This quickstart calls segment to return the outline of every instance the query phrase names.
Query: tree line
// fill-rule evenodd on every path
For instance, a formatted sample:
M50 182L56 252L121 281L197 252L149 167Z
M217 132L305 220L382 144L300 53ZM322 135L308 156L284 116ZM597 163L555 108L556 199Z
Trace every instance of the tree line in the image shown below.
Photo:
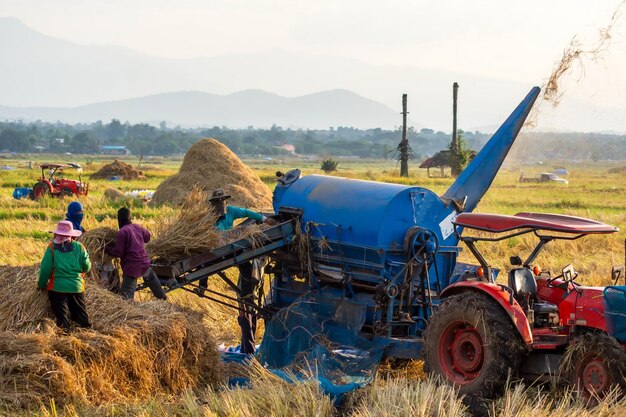
M238 155L277 156L288 154L287 150L279 147L285 144L294 145L296 154L385 159L393 159L401 136L400 128L389 130L377 128L373 129L358 129L350 127L331 127L327 129L286 129L281 127L233 129L225 127L199 128L168 127L163 121L159 126L123 123L117 119L107 123L75 124L36 122L0 122L0 152L34 153L39 152L52 153L99 154L103 145L124 145L134 154L167 156L185 153L190 146L201 138L208 137L220 140ZM572 159L598 160L605 159L626 160L626 135L567 133L531 133L520 138L514 149L519 158ZM408 137L414 159L420 161L441 150L448 149L451 139L451 134L426 128L418 130L409 126ZM489 138L490 134L479 132L460 131L468 149L479 150Z

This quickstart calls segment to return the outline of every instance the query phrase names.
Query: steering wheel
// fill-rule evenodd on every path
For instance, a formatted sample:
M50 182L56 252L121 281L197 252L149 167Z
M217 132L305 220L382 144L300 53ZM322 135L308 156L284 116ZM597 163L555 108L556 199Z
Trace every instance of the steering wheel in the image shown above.
M555 287L562 287L562 285L552 285L552 282L558 279L563 279L565 285L565 289L569 288L569 284L571 284L572 288L578 292L580 292L579 287L582 285L578 283L574 280L578 277L578 273L574 269L574 268L570 263L562 269L562 274L549 279L547 282L547 286L552 288Z

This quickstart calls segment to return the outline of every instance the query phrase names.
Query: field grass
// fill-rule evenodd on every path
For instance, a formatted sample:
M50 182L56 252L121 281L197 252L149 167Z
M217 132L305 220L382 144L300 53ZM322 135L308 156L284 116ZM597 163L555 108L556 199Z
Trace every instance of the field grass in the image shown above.
M376 416L454 416L467 415L465 408L454 392L422 378L424 372L391 374L354 395L344 409L335 410L314 384L287 385L258 369L250 390L193 391L177 398L155 398L153 402L137 404L109 404L96 408L66 407L60 411L52 404L44 404L37 414L42 416L65 415L123 416L130 415L157 416L238 416L257 415L286 416L295 415L328 416L338 414L355 417ZM611 265L624 264L624 242L626 238L626 171L609 173L609 169L621 166L617 164L564 165L570 170L569 185L518 183L519 168L511 163L501 171L476 211L509 214L527 211L561 213L592 218L620 227L619 233L606 236L594 236L570 242L550 243L537 262L543 269L558 273L567 263L572 263L580 274L579 282L589 285L609 285ZM10 196L14 187L32 186L41 171L26 169L27 159L2 159L2 164L19 167L13 171L0 171L0 265L31 265L39 262L54 224L63 218L69 199L15 200ZM571 394L512 386L503 399L487 404L491 416L581 415L626 416L626 402L609 399L590 412ZM155 189L160 182L177 171L181 159L158 159L147 163L146 180L120 181L90 180L90 196L81 200L85 207L85 227L116 226L116 211L124 202L112 203L102 197L107 187L127 191L138 189ZM412 168L410 178L398 178L398 166L393 161L366 161L340 160L337 176L421 186L441 194L453 181L449 178L427 178L425 171ZM201 311L216 331L215 338L226 345L237 342L238 329L235 314L226 308L180 292L172 294L171 301ZM287 159L280 161L245 160L269 187L273 187L275 171L300 167L306 174L319 173L319 161ZM511 240L483 246L487 259L497 268L507 268L510 255L527 255L532 248L532 238L520 237ZM172 215L175 209L168 207L152 207L130 200L135 220L150 228L158 217ZM84 167L86 177L111 160L98 159ZM526 177L549 169L542 166L524 166ZM460 261L474 261L467 251L463 251ZM65 160L61 157L47 156L47 162ZM87 158L73 155L71 159L82 162Z

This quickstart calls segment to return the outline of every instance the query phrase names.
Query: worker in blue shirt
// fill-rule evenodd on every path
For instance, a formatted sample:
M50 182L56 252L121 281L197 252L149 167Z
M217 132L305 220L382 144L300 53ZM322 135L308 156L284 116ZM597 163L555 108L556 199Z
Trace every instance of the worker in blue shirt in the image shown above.
M213 192L209 201L212 205L213 211L218 217L215 226L222 231L227 231L233 228L234 219L248 218L260 222L266 222L267 218L261 214L248 209L234 206L227 206L225 202L228 199L232 196L225 194L224 189L218 189Z
M213 191L209 200L214 213L218 216L215 227L222 231L232 230L235 219L246 218L274 225L274 220L254 211L244 208L233 206L226 206L226 200L232 197L225 193L223 189L218 189ZM250 262L244 262L238 265L239 273L238 283L240 300L254 302L254 294L263 276L266 259L256 259ZM241 353L253 354L255 350L256 316L251 308L239 302L240 313L238 319L238 323L241 329ZM195 291L202 296L208 284L208 277L199 281L199 287Z

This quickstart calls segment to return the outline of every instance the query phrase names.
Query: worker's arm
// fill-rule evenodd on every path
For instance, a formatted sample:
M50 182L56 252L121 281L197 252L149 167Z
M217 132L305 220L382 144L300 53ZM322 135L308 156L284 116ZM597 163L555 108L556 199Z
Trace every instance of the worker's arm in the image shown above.
M143 239L144 243L148 243L150 241L151 235L149 231L145 228L142 228Z
M44 255L41 264L39 274L38 284L38 288L45 289L48 283L50 276L52 272L53 262L53 256L49 245L44 253Z
M85 273L90 271L92 266L88 253L83 245L79 242L76 242L79 244L79 248L81 252L80 256L81 264L82 269Z
M228 206L227 209L229 214L233 215L233 220L241 218L249 218L253 220L261 222L265 221L266 217L261 214L251 210L234 206Z
M105 252L110 256L120 258L125 252L126 246L126 242L125 233L121 228L117 234L115 244L110 246L105 246Z

